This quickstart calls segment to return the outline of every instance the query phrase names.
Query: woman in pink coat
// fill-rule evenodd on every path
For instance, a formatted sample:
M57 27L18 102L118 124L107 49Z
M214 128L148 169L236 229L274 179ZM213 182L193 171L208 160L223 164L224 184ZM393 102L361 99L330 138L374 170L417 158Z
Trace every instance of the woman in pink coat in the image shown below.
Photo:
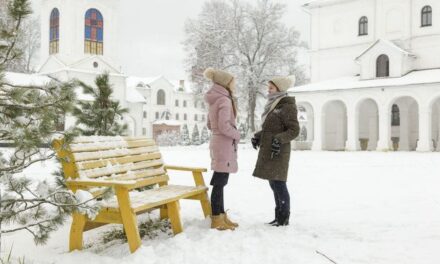
M210 142L211 167L214 172L210 183L213 187L211 194L212 218L211 228L222 230L234 230L238 225L230 220L224 210L224 204L223 189L227 184L230 173L234 173L238 171L237 156L237 144L240 138L240 134L236 127L236 123L235 119L237 114L236 107L233 99L234 83L234 77L225 71L209 68L203 73L206 78L213 81L213 87L205 94L205 100L209 106L208 123L208 127L212 133Z

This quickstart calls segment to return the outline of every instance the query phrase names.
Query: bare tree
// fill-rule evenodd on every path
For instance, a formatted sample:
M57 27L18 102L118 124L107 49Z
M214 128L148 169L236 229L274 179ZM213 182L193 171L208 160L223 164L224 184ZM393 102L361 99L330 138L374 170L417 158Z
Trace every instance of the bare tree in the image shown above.
M269 79L277 75L296 75L299 84L305 81L303 68L299 67L296 59L298 49L304 46L299 39L299 33L293 28L288 28L281 21L286 9L285 5L268 0L260 0L249 2L238 0L229 1L219 0L212 0L205 3L201 13L197 19L188 20L185 26L186 38L184 43L187 53L186 68L196 85L196 93L200 93L207 89L206 82L203 81L202 72L207 66L230 70L237 78L237 92L241 114L245 113L247 126L252 132L256 130L255 118L256 114L257 99L264 96L264 90Z

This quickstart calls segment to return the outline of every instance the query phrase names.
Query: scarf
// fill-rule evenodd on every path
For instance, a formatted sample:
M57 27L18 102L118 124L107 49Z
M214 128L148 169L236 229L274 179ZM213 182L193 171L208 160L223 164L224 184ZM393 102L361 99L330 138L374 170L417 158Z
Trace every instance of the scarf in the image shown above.
M263 115L262 113L261 120L262 120L261 125L263 125L268 114L275 108L278 103L282 98L287 97L287 92L275 92L277 93L269 94L268 96L268 100L265 105Z

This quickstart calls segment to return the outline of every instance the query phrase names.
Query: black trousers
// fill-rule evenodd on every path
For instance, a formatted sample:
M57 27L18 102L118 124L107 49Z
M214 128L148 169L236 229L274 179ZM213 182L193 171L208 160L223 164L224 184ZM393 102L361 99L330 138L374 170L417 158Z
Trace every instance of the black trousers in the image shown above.
M216 216L217 215L221 215L219 214L225 213L224 206L224 186L226 186L228 182L229 177L229 173L218 172L214 172L210 183L213 186L211 194L211 199L212 215Z
M275 200L276 208L275 207L276 212L280 212L285 213L290 212L290 196L288 191L287 186L285 181L277 181L269 180L269 183L272 190L273 191Z

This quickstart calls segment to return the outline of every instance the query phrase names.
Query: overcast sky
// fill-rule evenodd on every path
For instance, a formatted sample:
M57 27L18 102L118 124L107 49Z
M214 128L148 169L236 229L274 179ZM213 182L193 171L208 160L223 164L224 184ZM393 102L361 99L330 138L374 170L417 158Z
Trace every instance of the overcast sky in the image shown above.
M124 30L121 37L129 40L120 47L120 53L122 70L128 75L145 76L152 76L163 75L170 79L188 79L183 67L183 62L185 55L182 43L184 39L184 24L187 18L196 18L205 0L121 0L121 14L119 23L123 26ZM286 4L288 9L283 21L289 26L297 28L301 33L301 39L308 42L309 36L309 17L300 7L306 0L276 0L274 1ZM308 63L306 53L299 59L304 63Z

